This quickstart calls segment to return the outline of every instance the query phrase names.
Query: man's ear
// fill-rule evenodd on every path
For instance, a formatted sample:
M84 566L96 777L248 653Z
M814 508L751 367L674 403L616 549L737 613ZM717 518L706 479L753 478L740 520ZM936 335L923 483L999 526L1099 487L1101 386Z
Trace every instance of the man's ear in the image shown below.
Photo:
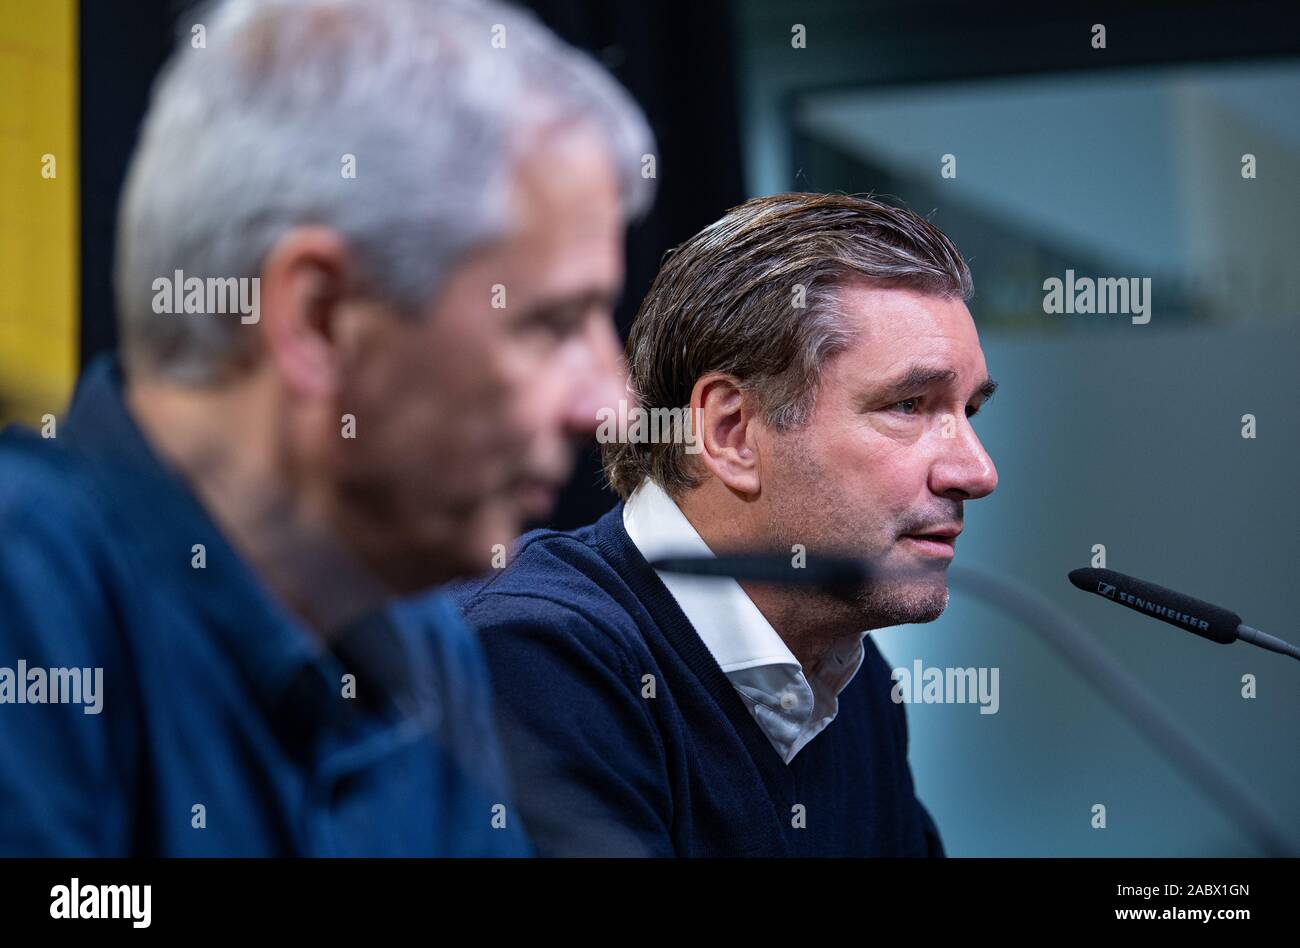
M699 459L714 476L732 491L750 497L757 495L761 486L756 434L759 421L755 414L752 398L740 388L734 377L718 373L710 373L700 378L693 387L691 399L692 422L697 425L696 435L700 446Z
M348 355L339 351L341 310L351 278L351 255L341 235L325 227L298 227L286 233L272 248L263 263L260 292L262 329L267 355L292 393L317 397L338 388L340 364Z

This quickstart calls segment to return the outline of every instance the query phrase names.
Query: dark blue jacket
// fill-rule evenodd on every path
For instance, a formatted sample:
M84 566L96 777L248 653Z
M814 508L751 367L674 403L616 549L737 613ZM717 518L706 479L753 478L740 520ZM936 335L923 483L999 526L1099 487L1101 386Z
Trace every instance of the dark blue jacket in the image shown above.
M452 608L437 597L358 625L327 649L273 598L221 535L184 483L155 456L124 407L116 367L102 361L91 368L53 441L12 428L0 437L0 855L480 855L521 853L527 850L508 804L499 747L492 729L488 680L479 645ZM37 682L49 668L102 669L102 709L91 715L83 704L21 703L3 692L4 668L14 672L26 667L24 698L41 698ZM493 829L493 806L505 805L506 829ZM206 547L206 568L193 568L195 544ZM355 675L355 698L344 698L343 675Z
M453 594L483 638L498 700L499 725L527 830L541 855L764 856L942 856L941 842L930 816L916 798L907 759L905 708L891 700L890 670L868 637L863 666L842 693L837 718L787 765L778 755L671 595L627 536L619 505L593 525L568 534L541 530L523 537L510 566L490 579L457 587Z

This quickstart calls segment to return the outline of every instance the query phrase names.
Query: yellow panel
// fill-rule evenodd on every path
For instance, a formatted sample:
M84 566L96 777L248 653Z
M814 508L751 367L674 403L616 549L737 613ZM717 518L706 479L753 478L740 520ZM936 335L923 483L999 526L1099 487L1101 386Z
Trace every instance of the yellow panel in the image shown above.
M59 414L66 406L77 372L79 315L78 80L76 0L0 0L0 421L21 420L35 423L43 413Z

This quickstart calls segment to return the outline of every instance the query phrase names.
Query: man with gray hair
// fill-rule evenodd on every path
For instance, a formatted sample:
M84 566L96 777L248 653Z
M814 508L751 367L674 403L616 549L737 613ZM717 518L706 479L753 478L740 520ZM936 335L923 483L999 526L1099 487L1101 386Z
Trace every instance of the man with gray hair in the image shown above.
M572 463L573 440L593 433L599 408L621 396L625 375L610 312L621 285L623 225L652 198L641 169L653 146L644 118L622 89L588 57L564 45L526 13L498 3L443 0L231 0L198 11L156 85L122 198L116 272L122 358L92 364L53 440L14 430L0 438L0 669L26 668L20 681L1 675L0 855L488 855L526 852L505 783L480 647L454 610L436 598L386 609L388 601L485 568L528 518L545 516ZM99 713L52 701L37 671L58 668L102 670Z
M641 411L688 408L693 427L689 444L632 436L605 444L605 472L624 501L595 524L570 533L538 531L523 537L507 571L457 590L458 600L482 634L499 700L500 726L526 825L542 855L805 856L942 855L938 830L913 791L904 709L892 700L891 670L865 632L886 626L934 620L948 603L945 573L962 527L963 503L993 492L998 476L969 421L994 391L965 300L972 290L968 267L945 234L911 212L852 195L781 194L748 201L671 252L641 306L628 341L630 384ZM775 550L796 566L827 551L875 563L880 578L846 595L807 588L679 575L652 568L657 559Z

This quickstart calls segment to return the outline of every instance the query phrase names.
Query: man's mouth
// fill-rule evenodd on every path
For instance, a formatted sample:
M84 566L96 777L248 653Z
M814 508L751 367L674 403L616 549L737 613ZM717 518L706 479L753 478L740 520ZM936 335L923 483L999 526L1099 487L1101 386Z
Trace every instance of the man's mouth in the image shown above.
M908 545L917 552L923 555L945 559L952 559L955 554L955 540L961 531L961 527L945 525L923 532L904 534L900 538L908 541Z

